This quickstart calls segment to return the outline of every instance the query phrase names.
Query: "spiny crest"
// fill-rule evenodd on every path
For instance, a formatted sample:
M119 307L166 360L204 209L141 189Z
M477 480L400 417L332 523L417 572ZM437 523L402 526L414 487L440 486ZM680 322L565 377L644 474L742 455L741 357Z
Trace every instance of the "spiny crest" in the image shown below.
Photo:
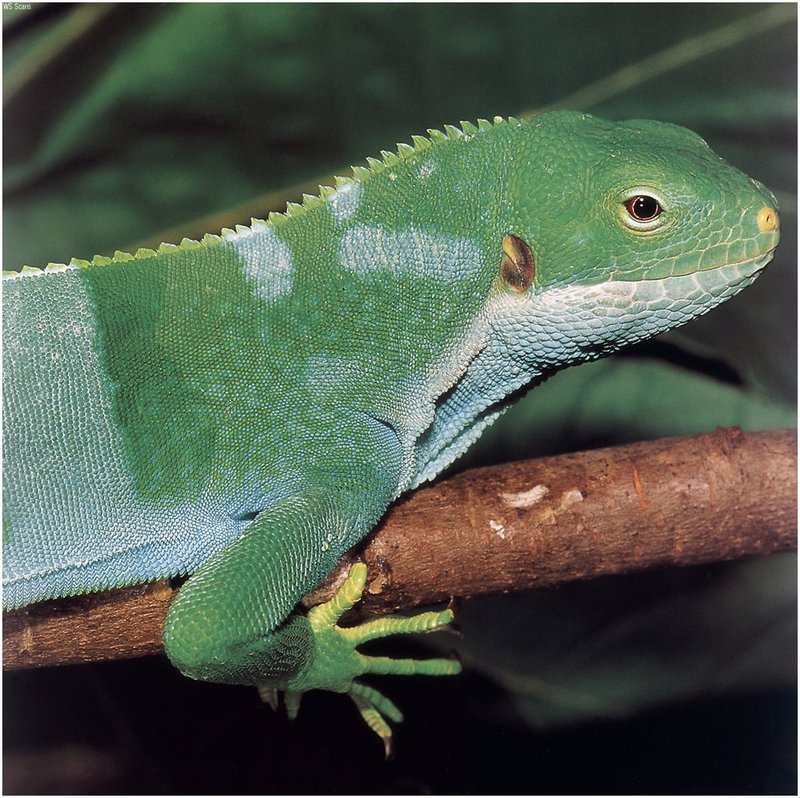
M65 272L70 270L152 258L157 256L195 250L218 245L228 238L245 236L283 223L288 219L301 216L308 210L323 205L338 190L347 185L361 182L413 158L420 153L442 143L459 140L468 141L478 134L486 132L499 125L508 124L519 127L521 123L517 118L496 116L490 121L482 118L477 120L477 125L467 121L460 121L460 126L444 125L443 130L427 129L428 136L411 135L412 144L398 143L395 152L382 150L380 159L366 157L366 166L360 165L352 166L352 177L334 176L334 186L320 186L318 195L303 194L301 203L288 202L285 212L270 211L266 220L252 218L250 226L236 225L235 229L223 228L218 235L206 233L201 240L185 238L178 244L162 243L156 250L141 247L133 254L116 250L112 257L96 255L90 260L74 258L68 263L49 263L43 268L24 266L20 271L3 270L3 278L9 278Z
M379 158L366 157L366 166L352 166L353 178L336 177L337 188L347 183L360 182L399 164L440 143L455 140L469 140L479 133L485 132L500 124L520 124L514 117L504 118L496 115L492 122L485 119L479 119L476 125L466 121L460 122L460 127L445 125L443 130L427 129L428 136L411 135L412 144L398 143L396 152L382 150Z

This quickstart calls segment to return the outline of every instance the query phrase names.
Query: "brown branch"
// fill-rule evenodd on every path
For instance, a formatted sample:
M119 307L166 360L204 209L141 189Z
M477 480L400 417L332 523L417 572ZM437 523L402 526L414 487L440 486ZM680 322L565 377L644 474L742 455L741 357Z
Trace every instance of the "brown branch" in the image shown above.
M711 434L648 442L472 470L409 495L394 506L358 556L367 561L371 581L360 614L371 615L450 599L553 585L562 582L670 565L686 565L796 549L796 433L792 430L746 433L736 430L720 430ZM6 614L4 625L4 667L17 668L136 656L161 651L161 626L174 589L163 583L41 604ZM306 601L311 604L329 596L356 555L347 555L331 578Z

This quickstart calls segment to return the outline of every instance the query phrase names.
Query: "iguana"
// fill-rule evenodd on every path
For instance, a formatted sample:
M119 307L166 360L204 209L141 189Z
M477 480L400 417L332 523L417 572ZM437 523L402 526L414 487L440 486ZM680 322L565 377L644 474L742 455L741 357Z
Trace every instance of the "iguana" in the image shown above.
M430 631L451 621L450 610L341 628L337 619L361 596L367 569L357 564L334 599L303 614L294 608L374 526L394 499L435 476L470 446L522 388L563 367L603 356L701 315L750 284L771 259L779 237L777 204L771 192L717 157L699 136L678 126L650 121L611 122L576 112L553 112L525 121L502 118L435 130L373 160L281 214L195 241L11 273L3 281L4 448L4 604L10 607L190 573L168 612L163 634L167 657L186 675L199 679L256 686L272 704L281 690L293 715L303 691L319 688L348 693L387 746L400 712L386 697L357 680L363 673L456 674L459 664L447 659L399 660L361 655L359 643L398 631Z

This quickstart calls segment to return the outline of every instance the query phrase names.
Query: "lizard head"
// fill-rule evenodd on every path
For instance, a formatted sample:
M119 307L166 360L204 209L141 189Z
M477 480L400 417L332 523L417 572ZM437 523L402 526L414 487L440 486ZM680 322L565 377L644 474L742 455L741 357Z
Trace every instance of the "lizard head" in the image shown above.
M726 163L696 134L675 125L650 121L609 122L576 112L557 112L540 116L530 123L529 152L519 152L509 186L514 223L503 243L501 274L510 304L517 293L516 319L524 315L538 337L535 358L556 366L601 355L683 323L707 311L751 283L771 259L780 235L776 199L765 187Z

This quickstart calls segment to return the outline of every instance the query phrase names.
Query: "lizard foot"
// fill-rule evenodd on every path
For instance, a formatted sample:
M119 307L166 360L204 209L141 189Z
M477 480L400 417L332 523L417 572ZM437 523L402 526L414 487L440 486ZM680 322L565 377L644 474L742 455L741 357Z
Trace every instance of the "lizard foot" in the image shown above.
M453 620L452 610L422 612L412 616L384 616L353 627L338 626L339 619L361 599L366 584L367 566L360 562L353 566L346 580L331 599L311 609L307 617L314 643L314 653L308 666L294 677L279 686L272 684L260 686L259 693L265 702L276 709L279 689L284 691L287 713L291 719L296 716L303 693L313 689L324 689L349 694L365 722L383 741L387 758L392 754L392 733L388 721L401 722L404 716L394 703L373 688L354 680L364 674L403 675L454 675L461 671L461 664L454 659L438 658L424 660L369 656L358 652L356 647L367 641L396 634L428 632L441 628Z

